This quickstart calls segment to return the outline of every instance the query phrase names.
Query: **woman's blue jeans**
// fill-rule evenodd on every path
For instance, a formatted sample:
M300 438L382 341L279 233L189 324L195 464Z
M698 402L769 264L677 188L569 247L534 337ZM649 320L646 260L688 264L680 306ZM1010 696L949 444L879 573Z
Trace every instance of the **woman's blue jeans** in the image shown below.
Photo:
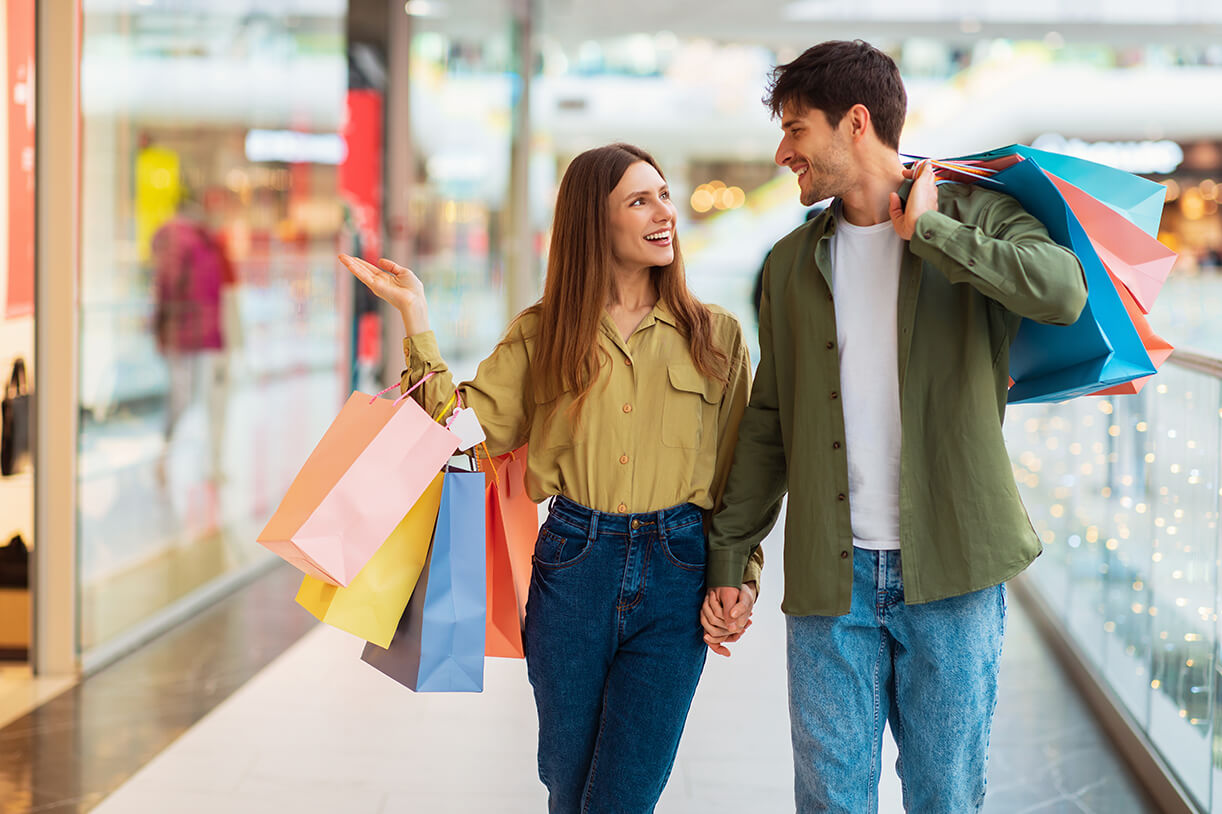
M914 605L905 605L900 552L855 550L851 611L845 616L787 616L790 710L798 813L873 814L879 810L877 792L884 725L889 721L899 752L897 768L902 784L905 810L925 814L964 814L979 811L984 799L989 735L997 697L997 680L1005 622L1005 587L1000 585L960 596Z
M670 774L684 724L707 655L699 619L705 581L706 544L702 511L690 503L651 513L621 515L598 512L558 496L538 537L525 620L526 661L539 715L539 775L549 791L549 811L555 814L644 814L652 812Z

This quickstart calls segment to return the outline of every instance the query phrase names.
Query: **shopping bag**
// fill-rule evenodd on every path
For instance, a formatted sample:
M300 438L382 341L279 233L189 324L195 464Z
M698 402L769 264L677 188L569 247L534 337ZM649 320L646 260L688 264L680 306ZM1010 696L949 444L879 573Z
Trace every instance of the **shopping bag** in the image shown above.
M482 692L485 643L485 493L483 472L445 472L433 543L417 584L388 649L367 642L361 659L416 692Z
M1153 332L1134 297L1120 281L1114 278L1113 281L1131 319L1155 368L1160 370L1163 363L1172 355L1174 348L1164 339ZM1092 393L1091 395L1130 395L1138 393L1151 377L1147 376Z
M377 551L346 587L335 586L308 575L304 576L296 601L321 621L385 648L389 647L396 629L422 570L433 536L440 506L443 476L439 473Z
M1061 193L1073 213L1078 219L1104 265L1127 287L1144 313L1148 312L1176 262L1176 254L1116 209L1067 180L1050 172L1043 164L1048 154L1044 157L1036 161ZM982 168L996 173L1023 159L1021 154L1012 153L987 160L959 159L938 166L938 176L971 184L981 176L974 171ZM1151 194L1161 207L1162 185L1142 179L1138 181L1160 191ZM1077 159L1075 166L1091 163Z
M1035 160L1042 169L1077 187L1093 198L1102 202L1136 225L1149 236L1156 238L1164 207L1166 188L1160 183L1112 167L1069 155L1050 152L1023 145L1014 144L1008 146L951 160L956 161L978 160L983 161L1014 156Z
M1103 264L1128 290L1142 313L1148 313L1177 259L1176 253L1112 209L1069 182L1051 174L1049 176L1083 227Z
M1004 168L993 173L969 178L975 185L1012 195L1030 214L1042 222L1055 242L1072 250L1083 264L1089 296L1079 319L1070 326L1048 325L1024 319L1010 350L1010 403L1059 402L1153 374L1155 369L1119 295L1086 232L1057 187L1035 159L1018 150L1023 160L1003 161ZM952 163L1006 159L1016 151L1014 147L953 159Z
M24 359L18 357L13 363L9 379L5 386L0 404L0 475L8 476L28 471L31 461L30 431L31 413L31 399L27 379Z
M275 514L259 536L258 541L308 575L333 585L347 586L404 517L403 507L414 505L457 447L456 436L430 419L416 403L403 396L393 402L357 392L351 396L296 476Z
M525 476L527 449L523 448L491 460L481 459L481 466L486 476L487 520L487 615L486 656L522 658L524 654L522 636L526 602L531 576L532 556L539 528L538 507L525 491Z

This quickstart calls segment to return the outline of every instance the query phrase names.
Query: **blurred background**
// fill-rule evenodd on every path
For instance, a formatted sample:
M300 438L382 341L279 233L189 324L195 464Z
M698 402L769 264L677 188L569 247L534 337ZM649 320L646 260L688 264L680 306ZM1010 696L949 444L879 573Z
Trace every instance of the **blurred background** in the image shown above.
M399 379L402 325L352 284L335 253L393 257L423 277L443 353L464 373L492 348L512 315L539 296L557 182L574 154L608 141L631 141L654 153L674 190L690 287L739 315L758 360L752 292L765 252L804 217L793 176L772 163L780 129L761 102L768 70L824 39L864 37L896 58L910 94L902 151L943 158L1016 143L1087 157L1161 182L1168 188L1160 238L1180 256L1150 320L1154 329L1182 351L1141 395L1012 409L1008 423L1017 474L1048 552L1032 571L1032 587L1202 810L1222 810L1217 607L1222 328L1222 5L1212 0L855 0L671 0L349 0L84 0L52 5L10 0L0 18L8 103L0 107L7 159L2 175L0 361L11 463L0 478L0 646L14 673L93 671L268 569L272 558L253 541L307 454L352 388L375 392ZM35 425L31 394L52 375L71 423ZM36 206L44 178L63 164L71 211ZM30 579L38 545L63 547L70 573ZM34 256L35 239L72 243L76 268L50 267ZM75 132L42 132L43 97L77 111ZM38 615L70 618L69 633L39 633ZM54 540L35 534L35 514L65 525ZM36 501L39 466L58 495ZM69 338L46 359L39 336ZM62 56L56 30L80 32Z

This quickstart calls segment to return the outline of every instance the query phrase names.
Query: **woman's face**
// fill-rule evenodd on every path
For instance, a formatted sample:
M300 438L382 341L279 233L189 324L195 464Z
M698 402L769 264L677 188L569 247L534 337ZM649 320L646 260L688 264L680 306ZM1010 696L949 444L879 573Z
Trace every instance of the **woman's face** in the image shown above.
M671 202L667 184L655 168L646 161L637 161L625 171L618 184L609 196L609 221L612 253L615 264L626 270L631 270L668 265L674 261L674 237L677 211Z

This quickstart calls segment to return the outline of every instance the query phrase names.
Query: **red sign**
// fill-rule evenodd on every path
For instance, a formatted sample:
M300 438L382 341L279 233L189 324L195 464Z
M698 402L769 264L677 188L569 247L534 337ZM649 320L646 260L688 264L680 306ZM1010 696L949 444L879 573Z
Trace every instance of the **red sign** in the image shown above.
M350 90L347 94L347 118L342 133L347 146L347 155L339 169L339 185L341 193L351 208L351 215L361 242L361 252L365 258L376 261L381 255L382 179L382 95L376 90Z
M8 136L8 285L5 314L9 317L32 315L34 310L35 252L35 99L34 72L35 26L35 0L8 0L5 10L7 16Z

